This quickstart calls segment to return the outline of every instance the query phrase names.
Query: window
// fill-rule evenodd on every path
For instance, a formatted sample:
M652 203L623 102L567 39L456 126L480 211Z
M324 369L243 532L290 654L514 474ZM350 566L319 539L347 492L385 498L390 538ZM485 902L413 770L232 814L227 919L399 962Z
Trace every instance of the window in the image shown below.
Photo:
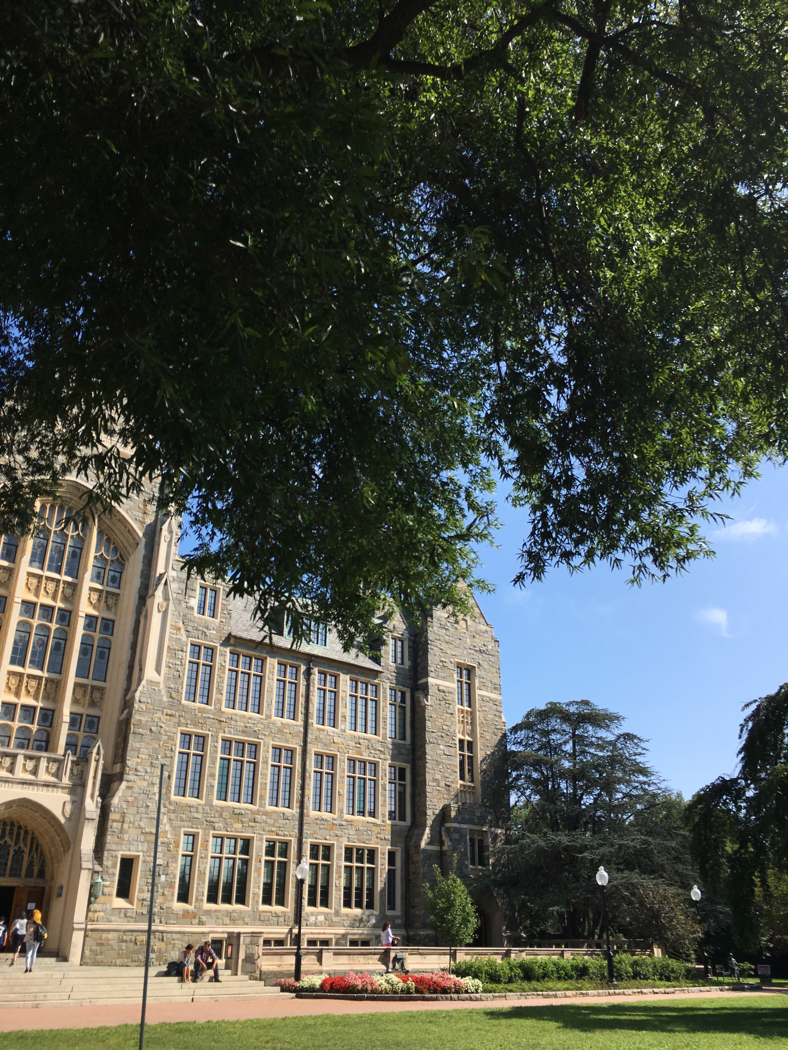
M343 897L343 908L350 908L375 910L375 889L376 849L346 846L344 850Z
M405 690L389 688L389 715L388 734L390 739L406 740L407 710L407 694Z
M118 871L115 894L115 898L121 900L129 905L133 904L135 893L135 870L137 858L130 856L124 856L119 859Z
M124 561L118 550L109 537L98 531L96 538L93 563L91 571L91 583L117 590L119 590L124 567Z
M49 750L50 736L48 729L52 728L55 713L53 709L41 708L31 705L2 702L0 706L0 747L12 747L23 750L30 748L35 751L44 752ZM40 727L34 730L34 726Z
M332 845L312 843L309 847L309 871L307 889L307 907L329 908L331 854Z
M70 626L71 616L70 611L57 609L53 606L23 600L20 604L19 618L14 635L9 662L12 666L26 667L30 670L43 671L46 663L47 673L61 674L67 636L66 627ZM5 598L1 608L5 609Z
M275 704L274 713L276 717L291 719L296 719L298 676L298 666L281 663L277 663L277 674L275 692Z
M388 769L388 821L406 822L407 818L406 794L407 788L407 767L390 765Z
M481 831L469 831L469 864L473 867L487 867L489 864L489 857L487 843L485 833Z
M217 589L198 584L196 611L198 615L214 618L216 617L218 604L217 599Z
M230 709L259 714L263 692L264 660L261 658L230 651L228 659L228 667L224 707Z
M188 702L195 702L208 705L210 698L210 692L213 668L215 661L215 651L212 647L191 643L189 647L189 657L187 667L186 682L184 699Z
M3 537L2 545L0 547L0 560L11 564L15 564L19 542L19 538L12 533Z
M371 941L367 939L368 940L353 939L349 939L348 943L349 947L371 947Z
M349 730L372 735L377 735L378 708L378 686L373 683L349 679L349 695L348 726Z
M192 879L195 865L197 837L194 833L183 833L178 878L177 895L176 899L178 903L191 903Z
M405 643L403 638L392 637L390 641L390 655L391 663L399 665L404 665L405 661Z
M474 766L473 741L460 738L458 743L459 745L459 779L461 783L474 784Z
M471 696L472 670L468 668L457 666L456 670L457 688L457 706L471 708Z
M347 759L346 810L348 815L375 817L376 813L376 782L377 768L375 763L352 759Z
M100 717L96 716L83 715L72 711L69 717L68 727L69 731L66 737L64 752L69 752L80 758L85 758L88 752L95 742L95 736L98 732L100 723ZM81 730L84 730L84 735L79 735Z
M83 625L83 633L81 638L75 676L82 679L91 679L98 682L106 682L108 665L111 651L111 639L114 632L114 619L85 615Z
M284 947L285 943L284 939L263 939L262 943L263 947Z
M216 793L216 800L251 805L255 805L255 786L257 774L258 744L238 740L222 739L220 743L220 754Z
M319 621L310 618L306 618L302 621L305 638L308 642L314 645L325 647L327 646L327 625ZM292 622L288 617L286 629L286 637L290 638L294 638L294 630Z
M280 747L273 745L271 753L268 806L290 808L291 804L291 791L294 760L294 750Z
M201 794L203 763L205 751L205 736L187 733L180 733L173 794L180 797L199 798Z
M4 614L6 608L7 600L6 596L0 595L0 627L2 627L3 619L2 614Z
M334 756L315 753L314 758L312 793L312 811L333 812L334 777L335 761Z
M208 878L207 903L231 905L245 905L251 849L251 840L247 838L212 836Z
M77 517L72 509L61 505L41 506L38 517L38 526L32 540L29 558L29 567L73 579L78 578L87 524L85 518Z
M318 671L317 680L315 720L317 724L336 728L336 719L338 676L322 671Z
M307 947L316 948L327 948L332 946L332 941L328 938L323 939L307 939Z
M266 840L264 851L262 898L261 902L263 906L285 907L286 897L288 870L288 842L279 840Z
M392 912L397 910L397 850L387 850L387 857L386 888L386 910Z

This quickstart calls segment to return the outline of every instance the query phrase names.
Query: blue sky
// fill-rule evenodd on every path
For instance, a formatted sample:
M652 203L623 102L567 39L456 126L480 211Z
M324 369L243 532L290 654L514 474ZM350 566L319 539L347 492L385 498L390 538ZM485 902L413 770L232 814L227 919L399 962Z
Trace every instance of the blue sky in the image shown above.
M543 582L521 590L512 588L520 542L525 534L526 511L500 507L499 549L482 551L482 576L497 586L496 594L479 596L481 606L500 641L505 718L511 727L531 706L585 699L626 716L625 728L649 740L650 762L672 788L689 797L704 784L735 769L742 704L776 689L788 676L788 470L764 465L762 478L749 484L740 497L720 506L732 519L723 531L709 525L706 534L718 555L695 564L687 574L664 583L630 587L624 571L613 572L605 566L571 576L564 570L552 570Z

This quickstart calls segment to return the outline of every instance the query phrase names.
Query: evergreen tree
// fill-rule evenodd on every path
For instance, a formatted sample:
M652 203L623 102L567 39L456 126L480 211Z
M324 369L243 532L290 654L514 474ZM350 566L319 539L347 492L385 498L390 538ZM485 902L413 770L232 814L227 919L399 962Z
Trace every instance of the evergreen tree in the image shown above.
M456 858L449 875L444 877L438 866L434 866L435 887L424 886L430 911L429 926L439 942L451 947L460 947L466 945L473 937L478 925L478 917L475 906L465 885L456 874Z

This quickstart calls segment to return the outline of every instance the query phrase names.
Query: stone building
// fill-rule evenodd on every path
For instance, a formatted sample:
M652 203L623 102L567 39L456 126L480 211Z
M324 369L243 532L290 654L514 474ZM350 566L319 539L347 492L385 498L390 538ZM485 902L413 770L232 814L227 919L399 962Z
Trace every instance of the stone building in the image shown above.
M343 652L329 627L313 622L310 642L295 649L287 635L262 636L247 600L230 598L220 583L187 577L177 556L178 524L156 516L153 490L99 517L77 514L87 488L74 479L63 486L59 503L42 507L34 537L5 536L0 547L0 914L11 916L34 903L43 908L50 949L73 961L122 965L143 962L160 764L166 770L154 922L156 962L171 958L185 940L212 939L223 954L231 952L239 931L270 946L294 944L298 885L294 871L302 856L310 866L304 894L304 946L375 945L384 918L411 944L430 943L423 887L436 865L466 877L482 874L497 834L490 802L504 742L497 640L480 611L469 620L434 610L417 624L398 616L381 624L381 659ZM493 902L480 900L480 943L500 944L500 917Z

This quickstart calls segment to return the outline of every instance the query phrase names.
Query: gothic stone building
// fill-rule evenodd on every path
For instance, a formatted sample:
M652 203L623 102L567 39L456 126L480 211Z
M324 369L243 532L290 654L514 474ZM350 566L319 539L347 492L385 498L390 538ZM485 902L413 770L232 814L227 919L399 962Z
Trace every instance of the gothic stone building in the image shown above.
M304 945L374 945L384 918L411 944L430 943L424 888L436 864L467 878L483 872L496 835L489 800L504 739L497 640L483 615L455 620L437 609L416 625L398 617L382 625L381 660L342 651L329 628L314 622L309 643L295 649L285 636L262 637L246 600L229 598L221 584L187 577L177 557L177 523L156 516L153 490L98 518L72 512L81 506L86 487L74 479L64 484L59 503L42 507L34 537L5 537L0 548L0 914L12 917L34 904L42 908L49 933L48 948L73 961L121 965L143 963L160 764L166 769L155 913L155 960L165 962L188 940L212 939L222 951L239 929L270 946L294 944L297 890L295 869L302 855L310 866L304 894ZM500 944L500 918L493 902L480 902L481 943Z

